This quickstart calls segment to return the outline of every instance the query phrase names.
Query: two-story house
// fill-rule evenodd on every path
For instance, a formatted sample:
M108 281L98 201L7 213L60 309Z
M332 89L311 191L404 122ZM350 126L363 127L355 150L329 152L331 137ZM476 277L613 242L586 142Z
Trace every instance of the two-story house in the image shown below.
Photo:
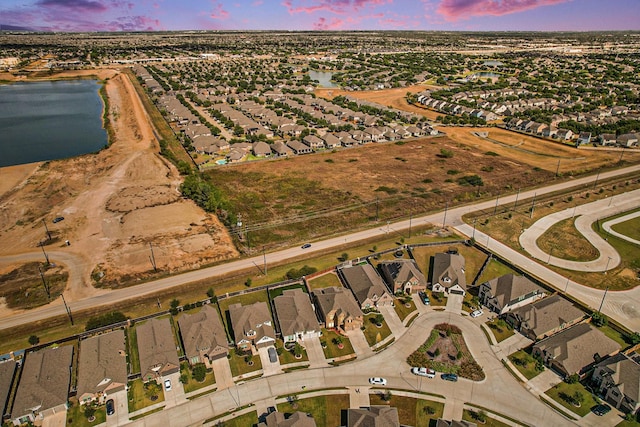
M338 273L343 279L352 291L362 310L371 309L382 306L389 306L393 305L393 298L389 293L382 280L373 267L369 263L341 268Z
M626 413L637 413L640 408L640 355L634 351L630 351L626 353L619 353L602 361L595 366L592 377L593 382L596 384L599 394L608 402L616 408Z
M403 292L408 294L426 290L426 279L424 275L420 270L414 259L399 259L390 261L382 261L378 266L385 281L393 293Z
M192 314L183 314L178 321L180 334L187 359L190 365L194 365L198 363L203 363L209 368L213 360L225 357L228 355L229 346L226 333L218 312L213 305L205 305L198 313Z
M320 329L318 320L312 306L309 295L300 289L290 289L285 291L279 296L273 299L277 320L282 338L285 343L299 341L320 336Z
M341 329L345 331L357 330L363 326L363 314L357 302L349 290L342 287L329 287L313 291L313 295L319 312L325 328L330 329Z
M436 253L433 258L433 266L431 270L431 284L433 292L439 292L466 295L465 262L464 257L456 253Z
M484 283L480 285L478 292L479 299L481 303L491 310L499 314L503 314L511 310L528 304L543 298L545 294L543 289L524 276L517 276L513 274L507 274Z
M266 303L260 301L249 305L243 306L239 303L233 304L229 306L229 312L236 345L240 350L254 352L254 349L266 347L275 344L275 334L269 309Z

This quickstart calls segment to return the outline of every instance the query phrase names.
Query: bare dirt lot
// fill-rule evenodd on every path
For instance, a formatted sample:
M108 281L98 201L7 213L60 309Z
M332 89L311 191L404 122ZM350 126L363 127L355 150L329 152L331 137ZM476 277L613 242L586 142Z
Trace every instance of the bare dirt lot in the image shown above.
M86 297L99 291L93 288L92 272L100 287L115 287L134 277L138 279L152 273L151 249L157 266L162 272L177 271L237 256L237 252L225 230L216 217L205 213L190 201L182 199L178 189L181 179L175 167L158 155L159 148L150 124L130 81L117 70L95 70L83 72L63 73L49 78L64 78L93 75L106 80L110 107L109 113L115 136L109 148L97 153L68 159L2 169L2 186L0 190L0 263L3 256L40 251L37 244L45 239L44 219L55 240L44 249L51 252L62 251L77 255L78 263L68 268L81 269L80 281L70 281L65 294L68 300ZM54 224L52 218L63 215L64 220ZM65 239L70 241L70 247L64 244Z

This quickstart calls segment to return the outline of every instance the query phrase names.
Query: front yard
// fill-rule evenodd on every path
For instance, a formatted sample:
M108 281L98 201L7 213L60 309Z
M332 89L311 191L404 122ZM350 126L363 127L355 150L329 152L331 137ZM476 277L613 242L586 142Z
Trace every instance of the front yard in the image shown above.
M394 308L397 314L401 321L404 321L405 318L415 311L416 311L416 307L414 301L408 296L405 298L400 298L396 299L395 303Z
M94 419L91 423L85 415L85 405L81 405L75 400L67 412L67 426L74 427L89 427L98 425L104 423L106 420L106 411L104 405L98 407L94 406L95 410L94 415L93 413Z
M262 369L261 358L257 355L253 356L249 353L245 354L237 354L235 350L231 350L229 354L230 354L229 362L233 378L234 377L246 374Z
M509 359L520 373L530 380L535 377L539 374L545 369L543 363L538 361L532 357L530 353L525 349L515 352L508 356Z
M326 359L333 359L333 358L351 355L355 353L351 343L347 337L339 335L334 331L322 328L322 334L321 343L325 343L326 347L323 350ZM339 347L341 343L342 348Z
M391 391L391 398L389 402L384 401L382 397L382 393L370 394L370 405L389 405L398 409L399 420L402 425L407 425L419 427L428 427L435 424L436 420L442 417L444 408L444 404L439 402L394 395Z
M130 413L161 402L165 401L164 393L161 386L153 381L144 384L141 379L136 379L136 380L129 382L128 397L128 408Z
M476 424L488 427L509 427L510 425L488 416L482 410L474 411L464 410L462 419Z
M332 395L320 396L312 398L300 399L291 402L282 403L277 405L277 410L286 414L291 414L298 411L310 414L313 416L317 426L338 426L343 425L341 417L341 413L343 409L348 409L350 401L348 394L341 394L339 395Z
M189 393L211 385L215 383L215 378L213 370L205 374L205 378L202 382L198 381L194 378L193 372L188 363L183 361L180 366L181 378L181 382L186 379L186 382L183 382L183 385L185 393Z
M386 321L383 319L379 328L376 323L378 313L370 313L364 317L364 335L370 347L382 341L386 338L391 335L390 329Z
M571 384L565 382L561 382L548 390L545 393L570 411L582 417L588 414L593 406L598 404L589 391L587 391L583 385L578 382Z
M490 329L496 339L498 343L514 335L514 331L512 327L506 322L502 319L496 317L491 321L485 322Z
M287 364L301 362L309 360L306 350L302 346L301 358L297 359L294 354L294 350L287 350L284 346L282 339L276 339L276 347L279 353L279 360L281 365L285 365Z

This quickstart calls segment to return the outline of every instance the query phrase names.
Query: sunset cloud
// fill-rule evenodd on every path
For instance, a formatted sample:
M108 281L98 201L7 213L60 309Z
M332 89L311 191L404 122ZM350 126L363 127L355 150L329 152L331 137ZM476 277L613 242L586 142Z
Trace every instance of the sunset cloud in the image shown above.
M392 4L394 0L317 0L313 1L301 0L285 0L282 3L290 14L305 13L309 14L321 11L330 12L336 14L344 14L350 12L356 12L368 7L375 7L386 4Z
M210 14L210 17L214 19L228 19L230 15L228 11L224 9L224 5L220 2L216 1L213 1L213 10Z
M456 21L460 19L468 19L479 16L500 16L529 10L544 6L550 6L569 2L573 0L442 0L437 8L437 13L441 15L446 21Z
M344 28L345 21L341 19L333 17L330 21L323 17L320 17L313 25L313 30L318 31L325 31L338 30Z
M60 7L69 9L86 11L93 12L103 12L109 9L108 7L101 3L97 1L79 0L39 0L36 4L42 7Z

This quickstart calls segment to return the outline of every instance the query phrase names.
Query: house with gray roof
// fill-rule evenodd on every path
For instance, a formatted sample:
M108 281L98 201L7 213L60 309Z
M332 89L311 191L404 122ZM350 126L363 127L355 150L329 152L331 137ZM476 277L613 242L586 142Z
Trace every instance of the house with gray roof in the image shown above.
M630 351L625 353L619 353L602 361L595 366L592 379L595 384L599 394L609 403L614 407L626 413L636 413L640 408L640 355L634 351Z
M269 156L273 153L269 144L263 141L256 141L253 145L252 150L253 154L257 157L267 157Z
M88 403L95 400L103 404L108 395L126 388L128 379L127 374L126 347L124 330L119 329L114 331L94 336L80 341L78 360L77 397L81 404Z
M318 320L312 306L309 295L299 288L282 291L282 295L275 297L273 301L275 308L276 316L282 338L285 343L290 342L303 341L306 339L315 338L320 336L320 329Z
M383 261L377 266L382 273L382 276L394 295L398 292L403 292L409 294L426 290L426 279L414 259L398 259L397 260Z
M349 409L347 411L347 427L400 427L399 416L397 408L386 405L373 405L367 408Z
M532 352L533 356L540 356L546 365L565 376L576 374L582 375L594 365L610 355L617 353L620 349L620 344L608 337L601 331L589 323L580 323L534 344Z
M203 363L209 368L213 360L225 357L227 356L229 348L226 332L216 308L212 305L208 304L203 307L200 311L194 314L183 314L178 321L180 334L187 359L190 365L194 365L198 363Z
M322 148L324 148L325 145L323 140L318 137L318 136L312 134L304 137L302 142L312 149L314 150Z
M543 289L524 276L517 276L513 274L507 274L491 280L480 285L478 293L479 299L481 303L491 310L499 314L503 314L511 310L531 303L543 298L546 295Z
M381 278L369 263L346 267L339 269L339 274L352 291L362 310L375 308L381 306L389 306L393 305L393 298L389 293Z
M329 287L313 291L313 295L319 312L325 328L330 329L340 329L347 331L358 329L363 326L363 314L357 302L350 291L342 287Z
M581 310L567 300L556 294L530 304L512 310L504 315L505 320L522 334L532 340L536 341L552 335L562 330L572 326L582 321L586 316L585 312Z
M7 414L9 397L15 374L16 370L17 364L13 359L7 359L9 360L0 361L0 420L2 420L5 413Z
M50 347L26 354L19 383L14 401L11 415L14 425L19 425L42 419L57 412L66 411L71 377L74 347L70 345L56 347Z
M433 292L439 292L465 295L466 291L465 262L464 257L456 253L436 253L433 257L433 262L431 272L431 284Z
M267 347L275 343L275 333L269 308L265 302L259 301L249 305L243 306L239 303L233 304L229 306L229 313L235 340L236 347L244 351L253 351L254 347L257 348Z
M292 140L287 143L287 146L297 155L308 154L313 153L313 149L299 141L295 140Z
M266 417L264 422L258 424L258 427L316 427L316 423L313 417L309 414L302 412L294 412L289 418L285 418L285 413L275 411Z
M177 348L169 318L168 317L151 319L143 323L136 327L137 344L140 361L141 377L144 382L153 381L160 381L162 377L174 373L179 372L180 365L177 353Z

